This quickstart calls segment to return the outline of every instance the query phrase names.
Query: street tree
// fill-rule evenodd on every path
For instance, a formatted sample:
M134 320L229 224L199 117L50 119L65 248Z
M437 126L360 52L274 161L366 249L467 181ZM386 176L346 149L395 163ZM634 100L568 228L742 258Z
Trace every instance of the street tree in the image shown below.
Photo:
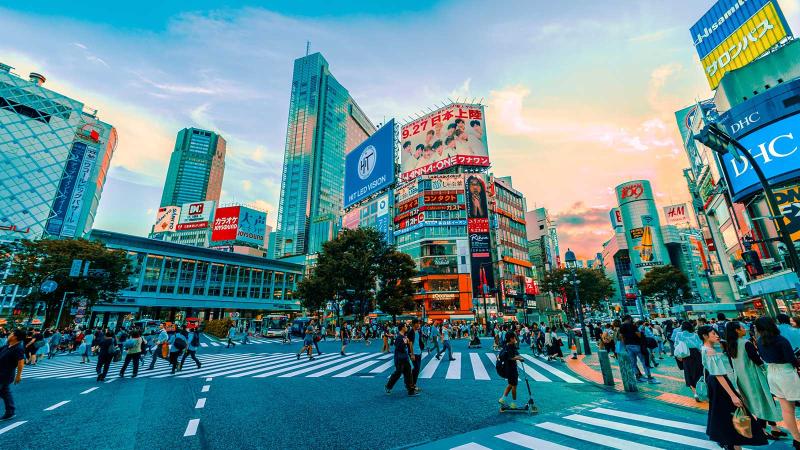
M579 268L574 270L578 283L578 292L582 305L591 308L596 308L600 306L602 301L613 294L613 284L603 271L595 269ZM575 289L571 283L572 275L570 269L561 268L547 272L542 284L543 289L559 296L566 297L566 310L569 315L575 315Z
M396 321L396 316L410 310L414 309L413 297L414 293L414 287L410 279L418 274L414 260L407 254L390 249L379 264L379 289L377 293L377 305L384 312L392 315L393 321Z
M23 309L33 311L38 303L44 304L44 327L49 326L55 321L64 293L73 293L68 295L64 307L68 311L70 307L77 306L81 300L85 300L88 308L99 302L110 303L117 299L120 291L129 285L129 277L132 273L131 263L124 251L108 249L102 242L83 239L43 239L35 241L25 240L2 245L0 251L9 265L9 277L5 280L7 284L31 289L31 293L23 298L18 305ZM69 271L74 259L89 261L91 271L88 277L69 277ZM57 282L58 286L53 293L41 293L40 286L47 279Z
M644 297L658 297L666 299L671 307L677 302L682 302L682 297L690 297L689 281L685 274L679 269L672 265L662 265L654 268L647 272L643 278L638 282L638 287Z

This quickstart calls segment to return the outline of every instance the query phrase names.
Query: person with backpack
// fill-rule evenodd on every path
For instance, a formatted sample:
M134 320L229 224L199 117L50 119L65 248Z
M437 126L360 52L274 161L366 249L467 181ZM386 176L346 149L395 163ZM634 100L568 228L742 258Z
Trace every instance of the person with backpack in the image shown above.
M235 337L237 332L236 327L232 325L229 329L228 334L228 339L226 348L230 348L232 345L235 349L236 344L233 340Z
M172 366L171 374L174 374L178 367L178 357L188 348L188 333L185 326L180 330L175 332L170 345L169 361Z
M519 352L517 335L512 331L508 331L505 335L505 341L502 349L498 355L496 365L496 370L499 376L505 378L508 382L501 397L498 401L502 407L508 406L513 409L516 409L517 388L519 377L516 361L524 361ZM506 400L509 393L511 393L512 399L509 406Z
M183 355L180 362L179 366L179 370L182 370L185 361L188 355L193 359L197 366L197 369L200 369L202 364L201 363L196 356L197 349L200 347L200 333L197 329L193 329L189 334L188 339L188 346L187 350Z
M384 388L387 395L391 394L392 389L402 374L408 396L418 396L419 392L413 382L411 362L411 355L413 351L412 345L406 334L407 326L404 322L399 324L394 347L394 357L395 369Z
M125 358L118 377L123 378L129 363L133 362L132 378L135 378L138 374L139 363L142 352L142 346L145 340L141 337L141 333L136 329L131 332L130 337L123 342L123 346L126 351Z
M153 370L155 366L156 360L159 358L166 359L162 349L164 345L167 345L170 340L169 334L167 332L163 324L160 324L160 331L158 335L155 339L155 348L151 355L153 355L148 370Z
M107 330L103 338L96 343L96 347L98 348L98 355L96 369L98 382L104 381L107 375L111 363L117 351L115 336L112 331Z

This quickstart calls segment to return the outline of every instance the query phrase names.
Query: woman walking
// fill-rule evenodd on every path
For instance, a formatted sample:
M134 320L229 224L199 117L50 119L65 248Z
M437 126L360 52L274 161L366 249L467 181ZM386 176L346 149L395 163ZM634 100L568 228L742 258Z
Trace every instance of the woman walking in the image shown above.
M767 365L767 380L771 394L779 399L784 425L792 436L794 449L800 449L800 436L795 417L795 402L800 400L800 378L797 371L799 364L787 339L781 335L773 319L768 317L761 317L754 322L758 338L757 343L760 356Z
M764 363L753 343L745 337L747 332L739 321L731 321L726 324L726 344L728 356L734 371L734 385L742 395L742 400L749 411L760 420L766 421L771 427L771 433L767 436L774 439L787 435L777 428L776 422L781 420L781 414L780 409L770 393Z
M130 337L123 343L123 345L127 352L122 366L120 370L119 378L123 378L129 363L133 362L132 374L132 378L135 378L138 374L139 364L142 353L142 347L144 341L139 330L135 329L131 333Z
M98 382L104 381L109 370L109 367L117 350L114 334L112 331L108 330L100 341L95 345L98 348L96 369Z
M350 332L347 326L343 325L341 328L341 350L340 352L342 356L345 356L346 347L348 344L350 340Z
M682 369L684 374L684 379L686 386L690 388L696 401L701 401L696 391L696 385L703 374L703 364L701 356L701 351L703 344L698 335L694 333L694 325L689 321L684 321L680 330L675 334L674 343L674 347L684 351L688 350L688 355L684 354L674 354L678 368Z
M748 438L739 434L733 424L732 417L736 409L744 406L742 399L734 388L728 376L731 370L723 354L715 350L714 346L719 344L720 338L712 326L701 326L697 333L703 342L702 352L702 362L706 371L706 382L708 386L709 408L706 433L710 440L729 450L740 450L742 445L767 445L767 440L762 421L757 421L750 413L752 437Z

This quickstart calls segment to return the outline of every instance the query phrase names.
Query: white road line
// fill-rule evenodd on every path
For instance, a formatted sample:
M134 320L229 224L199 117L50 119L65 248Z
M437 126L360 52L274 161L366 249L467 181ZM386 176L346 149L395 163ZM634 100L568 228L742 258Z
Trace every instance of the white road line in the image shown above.
M484 366L481 361L479 353L469 353L471 365L473 370L474 378L477 380L490 380L490 377Z
M222 345L215 342L210 342L209 344L214 347L217 347Z
M201 390L202 393L208 392L210 389L210 385L204 385Z
M482 445L472 442L466 444L451 448L450 450L491 450L491 449Z
M347 377L364 369L378 362L379 362L379 358L374 360L368 361L359 365L348 370L333 376L335 378L340 378Z
M637 449L638 450L664 450L660 448L646 445L640 443L617 438L596 433L577 428L569 427L549 422L536 424L536 426L550 431L578 439L621 450Z
M80 395L84 395L92 392L100 388L98 387L92 387L80 393Z
M70 400L65 400L67 401L62 401L53 405L52 405L49 407L44 409L44 411L51 411L56 409L70 402Z
M213 378L212 377L208 377L204 380L207 382L209 382L213 380Z
M209 346L207 343L200 343L201 347L205 348Z
M201 409L205 407L206 402L206 398L199 398L195 406L195 409Z
M0 430L0 435L5 433L25 423L27 423L27 421L18 421L1 429Z
M247 354L225 355L225 357L218 358L211 362L208 362L201 370L205 373L211 372L214 368L218 369L226 366L250 359L255 355L248 353ZM169 367L147 372L141 376L145 377L162 378L177 376L180 372L172 373L172 366L167 366Z
M716 443L703 439L689 437L674 433L650 429L633 425L595 418L577 414L566 416L566 419L582 423L624 432L631 433L641 436L645 436L674 443L678 443L706 449L717 449L720 447Z
M426 379L430 379L434 374L440 363L440 360L434 357L429 358L430 359L426 365L419 374L419 378Z
M361 361L365 359L371 358L374 354L355 353L350 355L336 359L326 361L326 362L315 364L309 364L310 367L306 367L301 369L280 375L280 377L292 377L313 371L320 368L335 365L337 365L336 367L345 367L355 362ZM312 377L317 377L333 371L333 370L328 369L309 375ZM282 369L282 371L291 370L291 368L287 369Z
M454 360L449 361L449 365L446 374L445 379L461 379L461 353L457 352L453 354Z
M548 441L540 439L524 434L513 431L494 436L503 440L529 449L542 450L573 450L575 449Z
M393 359L392 359L371 370L370 373L376 374L378 373L382 373L384 372L394 365L394 363Z
M255 378L262 378L275 373L279 373L287 370L291 370L293 367L288 367L286 366L303 367L307 366L310 362L302 363L291 359L288 361L280 361L267 363L253 370L232 375L229 375L228 378L237 378L246 376L255 375ZM337 354L326 354L316 359L316 362L312 362L309 364L314 364L321 360L326 360L334 357ZM285 368L277 371L272 370L273 369ZM296 358L296 353L294 357Z
M193 436L196 434L198 426L199 426L200 419L191 419L188 423L185 431L183 436L185 437L189 436Z
M540 361L528 355L523 355L524 358L534 364L546 370L560 378L568 383L583 383L582 381L562 371Z
M199 371L178 376L178 378L184 378L204 376L212 377L217 376L222 376L246 370L269 361L284 360L288 358L286 355L273 355L265 358L260 358L244 362L240 361L231 361L230 363L207 369L200 369Z
M596 408L591 410L592 412L609 416L613 416L630 420L638 421L674 428L705 433L706 429L706 426L684 422L662 419L644 415L625 412L604 408Z
M339 370L357 363L370 359L372 359L375 354L371 353L361 357L347 361L324 370L306 376L309 377L320 377ZM287 374L280 377L286 377L291 374Z

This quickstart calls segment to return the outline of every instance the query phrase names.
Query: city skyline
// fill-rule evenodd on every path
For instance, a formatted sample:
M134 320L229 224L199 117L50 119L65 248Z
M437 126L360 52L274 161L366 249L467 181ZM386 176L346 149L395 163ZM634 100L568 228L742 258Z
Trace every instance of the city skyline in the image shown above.
M146 236L160 196L176 131L192 125L225 135L229 151L222 200L252 203L268 210L272 225L277 212L293 59L304 55L306 39L329 60L332 70L375 123L404 118L448 97L485 99L490 156L495 174L513 176L515 187L527 196L529 210L545 206L557 217L562 249L573 248L581 259L591 258L612 234L607 211L615 205L614 186L632 179L650 179L659 207L689 199L681 171L687 165L673 114L687 105L687 99L704 99L711 95L687 30L713 2L687 2L666 5L611 2L599 6L585 3L562 10L545 3L522 3L503 12L463 6L456 16L453 2L409 4L395 16L386 8L360 12L349 10L333 11L318 4L317 16L284 5L273 11L241 5L225 5L223 10L193 12L163 11L162 17L123 22L123 11L111 11L104 25L80 10L49 8L51 15L2 9L2 62L16 67L16 73L41 72L48 78L48 87L83 100L118 128L120 139L94 226ZM793 30L800 29L800 1L779 1ZM455 23L464 36L457 51L445 52L446 34ZM538 18L524 22L514 17L532 17L530 9L539 10ZM532 164L538 176L530 176Z

